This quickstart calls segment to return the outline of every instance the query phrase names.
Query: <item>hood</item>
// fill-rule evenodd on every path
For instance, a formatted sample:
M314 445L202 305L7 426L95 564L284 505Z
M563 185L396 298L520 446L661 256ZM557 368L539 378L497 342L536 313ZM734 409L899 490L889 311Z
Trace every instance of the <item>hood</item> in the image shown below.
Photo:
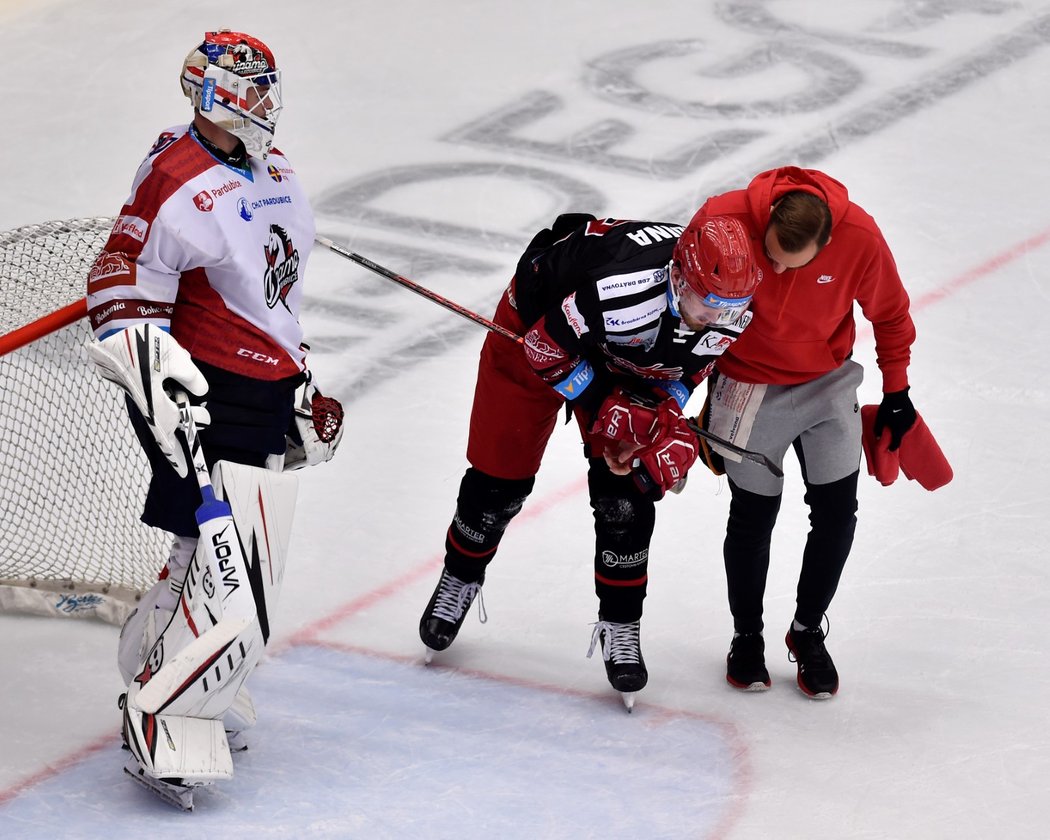
M843 219L849 204L848 194L845 186L833 178L817 170L789 166L766 171L755 176L746 190L749 211L759 230L765 230L769 222L770 208L785 193L796 191L808 192L822 198L830 208L833 228Z

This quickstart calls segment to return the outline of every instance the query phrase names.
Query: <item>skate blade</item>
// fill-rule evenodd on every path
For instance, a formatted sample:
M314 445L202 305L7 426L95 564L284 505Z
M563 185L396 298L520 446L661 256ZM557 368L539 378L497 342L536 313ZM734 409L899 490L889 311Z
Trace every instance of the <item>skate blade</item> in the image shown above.
M621 692L621 698L625 706L628 713L632 713L635 702L635 697L638 692Z
M432 661L436 651L431 648L424 646L424 664L429 665Z
M185 811L193 811L193 797L196 786L188 786L169 783L148 776L135 759L130 759L123 769L134 781L169 803Z

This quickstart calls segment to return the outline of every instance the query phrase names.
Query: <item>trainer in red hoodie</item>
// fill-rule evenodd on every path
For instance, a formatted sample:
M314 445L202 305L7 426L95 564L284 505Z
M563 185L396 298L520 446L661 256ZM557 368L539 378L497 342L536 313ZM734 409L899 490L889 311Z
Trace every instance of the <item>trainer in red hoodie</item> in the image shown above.
M812 527L804 550L794 618L786 638L789 654L798 664L798 685L809 696L828 699L838 690L838 674L824 644L823 619L836 590L855 532L862 431L856 393L864 370L850 358L855 340L854 302L873 325L884 393L876 429L888 429L895 450L916 418L908 393L907 369L915 333L905 292L888 246L872 217L849 199L845 186L822 172L786 166L756 176L747 188L710 198L696 216L728 215L738 218L751 233L766 280L754 293L751 326L718 362L719 376L711 380L706 416L708 429L742 446L761 451L780 466L788 449L794 448L801 463ZM732 493L724 555L735 633L727 660L727 681L736 688L759 691L771 685L764 659L763 600L771 539L784 482L753 462L732 460L729 453L720 453Z

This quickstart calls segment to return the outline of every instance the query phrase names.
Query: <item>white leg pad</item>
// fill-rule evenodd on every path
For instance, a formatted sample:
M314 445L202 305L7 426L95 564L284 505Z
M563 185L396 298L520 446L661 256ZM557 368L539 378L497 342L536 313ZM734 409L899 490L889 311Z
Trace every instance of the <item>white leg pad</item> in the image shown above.
M138 710L131 700L124 705L124 739L144 772L152 778L189 786L212 783L233 778L233 764L224 729L221 720L150 714Z
M199 718L222 718L235 702L239 690L262 656L282 581L298 483L293 475L219 461L212 476L216 494L224 497L232 509L233 527L218 526L213 534L202 526L202 536L189 566L177 610L133 678L137 691L129 691L129 705L149 714Z

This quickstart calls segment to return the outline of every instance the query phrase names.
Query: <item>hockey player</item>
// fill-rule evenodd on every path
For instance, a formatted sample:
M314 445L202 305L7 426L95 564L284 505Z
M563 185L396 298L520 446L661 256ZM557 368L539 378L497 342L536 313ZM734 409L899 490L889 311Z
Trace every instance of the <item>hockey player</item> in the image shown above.
M125 740L139 764L128 771L187 807L194 786L230 776L228 745L220 721L237 730L254 723L254 711L242 683L262 652L280 583L296 479L276 472L330 460L341 437L342 410L336 401L320 395L308 371L299 314L304 275L314 238L313 214L294 168L271 144L281 107L281 73L268 46L250 35L224 30L208 32L182 63L181 86L195 108L192 123L163 130L137 171L129 197L87 279L88 315L96 338L88 349L102 376L124 387L129 415L153 471L141 520L174 535L172 550L158 581L123 627L117 660L129 693L125 698ZM231 547L198 545L197 511L202 497L182 434L174 390L189 393L207 465L220 480L235 511L249 509L233 498L235 488L250 485L257 521L237 521L237 533L247 550L245 574L251 585L246 628L231 628L215 598L214 560L217 553L225 574L238 573L223 555ZM194 674L194 663L208 664L222 627L230 638L221 643L245 657L223 656L223 678L200 681ZM173 680L181 667L189 676L180 696L161 696L161 675ZM165 765L161 751L180 736L181 763Z
M543 452L564 405L575 417L582 433L596 537L594 564L599 613L588 657L600 642L609 681L631 707L633 693L646 686L647 672L640 648L640 621L646 589L649 542L655 522L655 499L681 483L697 457L698 441L681 412L693 388L711 372L715 358L733 343L749 321L748 304L761 278L744 228L736 220L712 219L685 229L675 224L595 218L589 215L565 214L531 240L495 313L495 322L524 337L524 346L491 333L482 348L466 455L470 465L461 482L456 510L446 537L444 569L418 626L429 656L451 645L481 587L505 529L531 492Z
M754 297L752 328L720 358L710 384L708 429L740 445L760 449L780 466L789 447L794 449L801 463L811 527L803 554L794 618L785 637L790 656L797 664L797 684L812 698L829 699L839 688L838 673L824 643L823 619L837 588L855 532L861 432L856 393L864 372L851 358L855 336L854 303L872 324L884 394L874 432L889 434L894 451L916 421L907 374L915 332L906 294L889 248L871 216L851 201L843 185L820 171L785 167L758 174L747 188L708 199L691 224L728 215L742 223L759 246L757 259L767 278ZM762 691L771 685L764 658L763 601L772 532L781 501L783 480L725 453L724 465L732 495L723 553L735 633L727 659L727 681L736 688Z

